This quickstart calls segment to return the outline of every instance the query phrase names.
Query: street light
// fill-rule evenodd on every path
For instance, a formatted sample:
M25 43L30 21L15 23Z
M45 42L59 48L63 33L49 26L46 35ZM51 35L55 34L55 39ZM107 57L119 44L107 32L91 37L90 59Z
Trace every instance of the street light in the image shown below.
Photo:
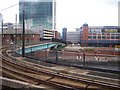
M10 44L12 47L12 51L13 53L15 48L14 47L14 42L10 42Z
M23 31L22 35L23 33L22 42L22 57L26 56L25 55L25 23L24 18L25 10L23 8Z
M2 21L2 26L1 24L2 28L2 46L3 44L3 18Z
M83 53L83 69L85 69L85 53Z
M56 60L56 64L58 60L57 48L58 45L56 45L55 48Z
M31 26L30 28L29 35L30 33L30 38L28 39L31 39L30 44L31 46L32 44L32 28L35 26Z
M17 13L15 16L15 28L14 41L15 48L16 50L17 42Z
M48 54L49 50L48 47L49 49L48 44L47 42L46 47L46 62L48 58Z

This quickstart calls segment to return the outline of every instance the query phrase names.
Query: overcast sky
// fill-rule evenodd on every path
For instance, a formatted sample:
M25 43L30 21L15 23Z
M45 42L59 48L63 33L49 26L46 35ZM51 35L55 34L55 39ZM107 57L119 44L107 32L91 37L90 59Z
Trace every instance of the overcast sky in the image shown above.
M57 28L60 32L64 27L68 28L68 31L73 31L74 29L74 28L78 27L78 28L82 26L83 23L88 23L89 26L106 26L104 25L111 26L117 26L118 24L118 3L120 0L56 0L57 2L56 7L57 5L57 17L56 15L57 23ZM15 14L18 13L18 5L15 6L11 8L6 10L0 11L3 15L4 22L15 22ZM10 6L18 3L20 1L18 0L0 0L0 10Z

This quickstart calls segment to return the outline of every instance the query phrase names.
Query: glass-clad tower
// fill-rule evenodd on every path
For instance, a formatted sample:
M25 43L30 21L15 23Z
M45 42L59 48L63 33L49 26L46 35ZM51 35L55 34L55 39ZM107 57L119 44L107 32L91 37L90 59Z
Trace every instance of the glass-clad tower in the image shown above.
M19 0L19 20L20 24L22 24L23 12L23 8L25 11L25 21L28 23L32 26L36 26L41 25L45 28L48 29L52 29L53 31L56 27L56 1L54 0Z

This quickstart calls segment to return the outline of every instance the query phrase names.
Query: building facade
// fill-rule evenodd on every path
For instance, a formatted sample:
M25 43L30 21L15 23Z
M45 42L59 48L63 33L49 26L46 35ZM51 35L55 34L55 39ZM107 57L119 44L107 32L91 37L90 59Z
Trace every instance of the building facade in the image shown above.
M67 32L67 28L63 28L62 33L62 41L65 42L66 42L66 38Z
M12 23L4 23L3 26L3 34L0 34L0 36L2 36L3 45L4 44L10 44L12 42L16 43L17 45L21 45L22 44L23 36L23 31L21 26L19 25L16 26L16 23L15 25ZM40 36L39 31L35 30L28 30L26 31L25 32L25 43L27 44L36 43L34 42L39 42L40 40Z
M41 25L45 28L48 29L55 30L56 26L56 1L54 0L19 0L19 20L20 24L22 24L23 18L23 10L24 8L25 15L24 15L26 23L30 25L28 26L36 26Z
M53 37L60 40L61 39L61 35L60 32L56 31L54 33L55 37Z
M60 33L57 31L46 29L40 26L36 26L38 27L31 27L30 29L26 29L25 32L25 43L27 44L38 43L43 40L51 40L51 42L54 37L54 39L58 39L59 41L60 37ZM4 41L3 44L11 44L9 43L14 42L18 45L22 44L23 36L23 31L22 26L18 24L16 27L16 24L10 23L4 23L3 26L3 36L1 32L0 37L4 36L3 37L1 41Z
M80 31L70 31L72 32L67 32L66 39L67 42L74 43L79 43L80 39Z
M81 35L80 39L81 38L82 45L84 46L88 46L88 34L89 36L88 27L89 29L88 24L83 24L82 31L80 37Z
M80 33L80 42L82 45L83 46L109 46L107 47L111 46L111 47L119 44L119 42L120 36L119 38L120 34L120 27L118 26L87 26L86 28L85 24L84 24Z
M40 31L40 39L43 40L52 40L50 39L54 38L54 31L52 30L46 29L44 29Z

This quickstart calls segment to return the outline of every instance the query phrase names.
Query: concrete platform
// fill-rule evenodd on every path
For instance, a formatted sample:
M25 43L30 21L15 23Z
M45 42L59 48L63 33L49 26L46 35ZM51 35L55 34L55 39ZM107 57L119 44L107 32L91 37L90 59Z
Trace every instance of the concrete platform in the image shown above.
M25 89L30 90L46 90L45 87L38 86L28 83L20 81L7 78L0 76L0 86L3 86L9 88L7 87L12 88L14 88L16 90L27 90Z

